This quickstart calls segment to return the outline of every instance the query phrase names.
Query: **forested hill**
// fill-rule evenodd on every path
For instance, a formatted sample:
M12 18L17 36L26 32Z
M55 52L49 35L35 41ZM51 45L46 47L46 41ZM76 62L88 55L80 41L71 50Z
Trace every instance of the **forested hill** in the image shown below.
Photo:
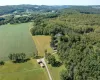
M51 46L53 49L57 49L58 52L57 53L63 64L65 65L66 69L67 70L62 71L59 76L60 76L61 80L100 80L100 14L95 14L91 13L87 14L86 12L79 13L78 11L71 9L65 9L61 11L59 16L57 17L52 18L48 18L40 17L34 20L34 26L31 30L32 34L35 35L50 35L52 36L51 41Z
M39 16L44 16L46 18L52 18L57 17L61 15L70 14L100 14L100 7L99 5L91 6L75 6L69 5L71 6L67 5L59 6L55 5L57 6L53 5L55 6L40 5L13 5L9 6L0 6L0 25L6 24L8 23L12 24L21 23L29 22L35 20L35 18L40 18L38 17L42 18Z
M81 13L92 14L100 14L100 6L72 6L71 9L75 10Z
M13 5L11 6L0 6L0 15L2 15L16 12L18 13L25 12L36 12L34 11L41 12L52 12L53 10L56 11L67 8L67 9L70 8L69 9L77 11L77 12L90 14L93 13L91 14L96 14L100 13L100 6L99 5L95 6L74 6L70 5L70 7L69 5L55 6L56 5L52 6L40 5Z
M55 10L67 8L69 6L53 6L39 5L14 5L10 6L0 6L0 15L11 13L16 12L28 12L26 11L32 12L36 11L43 12L49 12Z

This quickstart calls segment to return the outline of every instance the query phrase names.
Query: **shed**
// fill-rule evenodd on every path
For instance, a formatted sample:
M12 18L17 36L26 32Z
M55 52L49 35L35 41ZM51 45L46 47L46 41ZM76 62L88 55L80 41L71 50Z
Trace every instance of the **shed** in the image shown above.
M40 65L43 69L45 67L43 63L40 63Z
M55 35L55 37L59 37L63 35L59 33Z
M41 59L37 59L37 63L39 64L42 63Z

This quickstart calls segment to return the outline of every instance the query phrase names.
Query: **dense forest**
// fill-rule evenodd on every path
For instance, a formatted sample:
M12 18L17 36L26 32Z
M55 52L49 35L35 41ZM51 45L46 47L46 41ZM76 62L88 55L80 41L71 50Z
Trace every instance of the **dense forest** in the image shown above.
M80 12L74 9L64 9L60 11L59 12L59 16L52 18L47 18L42 16L35 19L34 22L34 28L31 29L32 34L35 35L51 35L52 37L51 46L54 48L52 49L57 49L58 52L57 53L63 64L65 65L66 69L60 73L61 80L100 80L100 35L100 14L95 13L94 9L87 13L89 11Z

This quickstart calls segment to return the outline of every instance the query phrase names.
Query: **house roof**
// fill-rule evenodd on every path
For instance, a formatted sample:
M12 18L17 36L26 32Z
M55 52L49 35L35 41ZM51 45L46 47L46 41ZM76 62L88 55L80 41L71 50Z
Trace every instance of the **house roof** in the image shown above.
M37 62L43 62L39 59L37 59Z

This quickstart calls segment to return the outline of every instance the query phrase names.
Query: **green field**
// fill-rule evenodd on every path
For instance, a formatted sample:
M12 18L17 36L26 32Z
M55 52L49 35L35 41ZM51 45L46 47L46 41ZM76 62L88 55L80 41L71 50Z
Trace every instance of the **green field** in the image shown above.
M30 23L23 23L23 24L9 25L11 24L0 26L0 60L8 60L8 55L11 53L22 53L22 52L26 54L27 56L31 56L34 51L35 53L36 49L36 48L33 40L31 35L29 31Z
M31 36L29 29L31 27L31 23L22 23L24 24L9 25L11 24L0 26L0 60L7 60L3 66L0 66L0 80L48 80L48 75L45 68L41 68L39 64L35 61L37 60L30 58L32 59L27 62L23 63L16 63L16 64L11 62L11 61L8 60L8 55L11 53L22 53L22 52L26 54L28 56L26 57L32 56L33 52L36 52L36 48L34 42L32 38L32 34Z
M0 80L49 80L48 77L48 76L46 72L45 68L41 68L39 64L37 63L35 59L32 59L27 62L23 63L19 63L15 64L11 62L7 61L5 65L4 66L0 66Z

